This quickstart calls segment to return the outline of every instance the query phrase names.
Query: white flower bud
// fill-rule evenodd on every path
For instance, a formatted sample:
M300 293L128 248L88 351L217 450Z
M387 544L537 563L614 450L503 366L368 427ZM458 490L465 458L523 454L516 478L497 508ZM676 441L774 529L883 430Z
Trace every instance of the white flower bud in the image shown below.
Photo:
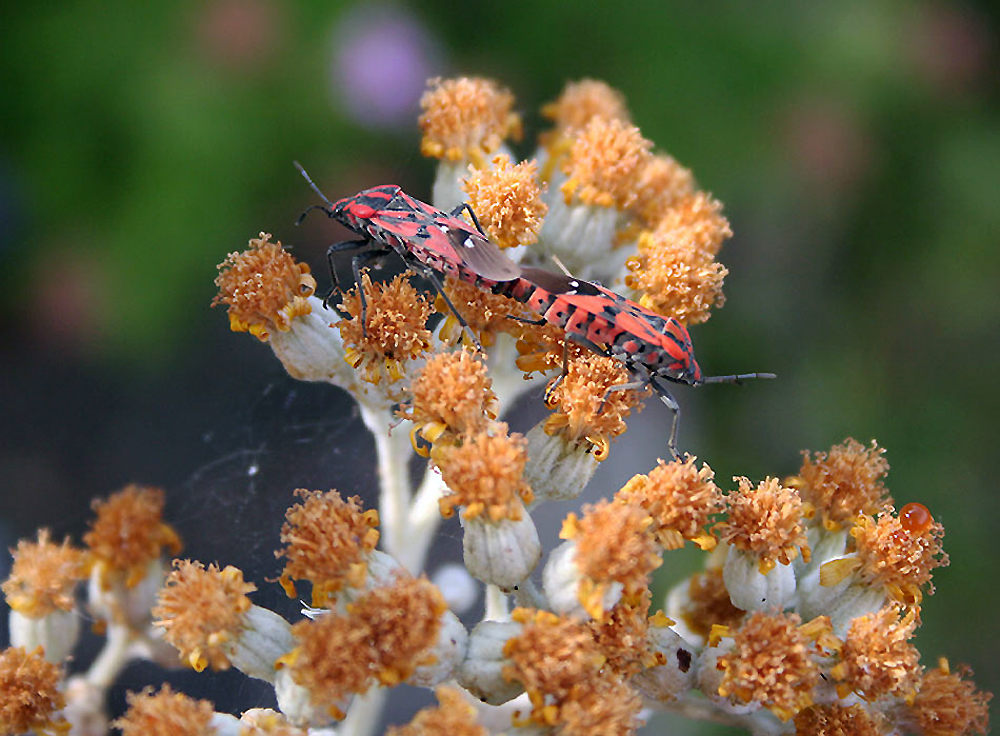
M445 611L441 618L441 623L437 643L425 652L436 660L431 664L419 665L407 680L409 684L425 687L432 687L446 680L453 678L465 657L469 638L469 633L452 611Z
M514 521L507 519L492 521L481 516L467 519L463 513L460 517L464 530L463 543L464 561L469 573L483 582L495 585L505 591L509 591L530 575L541 557L541 547L535 525L525 509L520 520Z
M275 691L278 708L292 724L303 727L310 727L323 726L331 723L335 720L332 714L332 710L336 709L345 714L354 696L346 696L332 707L328 704L317 705L313 704L309 690L293 681L289 668L283 668L278 671L274 681Z
M509 701L523 692L523 686L517 681L508 681L503 675L503 667L510 662L504 657L503 650L508 640L520 634L522 628L521 624L509 621L481 621L470 633L465 659L456 674L458 683L481 701L495 706Z
M80 617L76 610L65 611L59 608L41 617L30 617L12 609L9 615L9 638L11 646L24 648L29 652L40 646L44 648L44 659L54 663L60 663L72 653L78 640L80 631Z
M456 563L449 563L439 567L431 577L432 582L438 587L452 611L458 614L464 613L471 609L478 599L480 591L479 585L474 578L470 575L465 567Z
M531 487L537 500L563 500L575 498L583 491L597 469L599 462L586 447L565 441L561 436L550 436L543 431L544 421L534 426L526 435L528 442L528 461L525 468L524 479Z
M629 682L646 697L664 703L674 700L692 688L697 670L697 656L695 648L669 627L651 625L648 634L652 649L663 654L665 658L664 664L648 668L633 676Z
M284 618L268 609L253 604L242 616L243 625L239 634L221 647L234 667L249 676L273 683L277 672L275 665L277 659L295 647L295 642L288 623Z
M759 572L760 560L757 556L730 545L723 569L723 579L733 604L744 611L771 610L781 610L795 603L796 585L794 568L790 565L778 563L765 575Z
M576 541L570 540L559 545L550 553L542 574L543 589L553 611L558 614L568 616L575 616L585 620L592 617L584 607L580 599L580 584L583 576L576 563ZM614 581L607 585L599 604L604 611L608 611L616 605L620 598L624 587L620 582Z
M123 579L106 574L100 565L95 566L88 581L88 602L90 611L97 617L106 620L112 624L125 625L135 631L140 631L148 627L151 621L151 610L157 601L157 596L166 578L167 567L162 559L156 558L149 562L143 575L137 584L131 587L126 586ZM110 580L106 588L103 579Z

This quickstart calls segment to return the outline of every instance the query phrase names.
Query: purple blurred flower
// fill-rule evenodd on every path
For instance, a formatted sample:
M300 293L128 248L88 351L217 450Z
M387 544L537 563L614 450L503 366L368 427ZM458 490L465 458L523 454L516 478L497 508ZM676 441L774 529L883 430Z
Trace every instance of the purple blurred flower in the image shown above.
M335 104L357 123L383 128L413 127L420 98L428 78L439 69L440 45L415 15L398 5L386 3L356 7L345 14L335 28L333 43L332 86Z

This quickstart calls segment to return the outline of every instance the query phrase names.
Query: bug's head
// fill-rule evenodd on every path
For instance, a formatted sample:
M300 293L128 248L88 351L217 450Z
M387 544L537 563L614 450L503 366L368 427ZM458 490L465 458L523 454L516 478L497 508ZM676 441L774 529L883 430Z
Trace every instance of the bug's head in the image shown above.
M703 381L703 375L701 369L695 357L692 342L686 329L681 323L674 319L668 319L661 332L661 346L663 353L663 360L656 370L657 374L672 381L693 385L698 385Z

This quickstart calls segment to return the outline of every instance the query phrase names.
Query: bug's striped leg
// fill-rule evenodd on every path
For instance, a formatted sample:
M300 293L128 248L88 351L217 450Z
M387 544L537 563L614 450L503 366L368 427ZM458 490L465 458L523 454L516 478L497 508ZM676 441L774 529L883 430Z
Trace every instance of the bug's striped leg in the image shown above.
M482 227L470 205L466 202L458 206L451 211L450 215L457 218L463 211L468 212L476 228L484 237L488 237Z
M552 408L550 402L553 395L556 390L565 379L568 374L568 353L569 341L568 336L564 336L563 341L563 355L562 370L560 374L551 385L546 388L543 398L543 401L547 408ZM601 408L603 408L603 398ZM598 413L601 412L599 407Z
M368 239L357 239L337 243L330 245L327 250L327 255L328 267L331 278L331 289L323 301L324 308L329 308L329 303L335 292L341 292L339 281L334 262L334 254L354 250L370 247L371 243Z
M473 344L478 352L485 353L483 347L476 336L472 331L468 324L453 304L445 291L442 284L435 271L426 265L410 260L408 264L410 268L418 273L432 284L437 292L444 300L450 311L455 316L463 330L467 332Z
M671 429L668 441L668 447L674 459L680 459L676 444L676 440L681 411L680 406L666 388L650 378L649 383L660 400L671 410L673 415Z

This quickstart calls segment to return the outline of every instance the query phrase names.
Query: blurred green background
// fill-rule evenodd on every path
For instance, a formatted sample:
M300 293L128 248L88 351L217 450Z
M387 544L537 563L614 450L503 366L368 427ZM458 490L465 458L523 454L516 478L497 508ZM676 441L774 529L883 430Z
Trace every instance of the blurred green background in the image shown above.
M80 538L90 499L135 480L167 488L170 516L195 556L275 572L270 553L294 485L371 492L371 447L341 392L292 384L265 347L228 331L224 312L209 309L216 263L266 229L312 265L324 290L323 247L341 234L319 217L296 230L294 217L314 199L290 164L300 159L332 198L390 180L427 199L434 165L418 156L417 102L427 76L465 73L495 77L514 91L530 137L544 126L537 110L570 80L595 76L622 90L643 133L689 168L724 204L736 235L719 256L730 269L726 307L691 333L706 372L775 371L779 380L762 385L677 392L685 412L681 442L711 464L726 488L731 475L784 475L797 470L800 449L823 450L849 436L888 447L890 489L899 504L920 500L945 524L952 565L935 573L936 594L926 600L918 642L928 667L941 655L973 665L980 688L995 689L998 680L996 488L1000 298L1000 112L996 5L970 2L694 3L507 2L478 4L221 1L194 2L14 4L4 9L0 31L0 377L0 540L5 548L41 524ZM601 477L607 494L666 450L646 435L622 437ZM214 677L221 707L238 680L207 676L186 682L192 692ZM661 407L649 407L642 421L656 434L668 420ZM132 687L162 678L149 668L132 674Z

